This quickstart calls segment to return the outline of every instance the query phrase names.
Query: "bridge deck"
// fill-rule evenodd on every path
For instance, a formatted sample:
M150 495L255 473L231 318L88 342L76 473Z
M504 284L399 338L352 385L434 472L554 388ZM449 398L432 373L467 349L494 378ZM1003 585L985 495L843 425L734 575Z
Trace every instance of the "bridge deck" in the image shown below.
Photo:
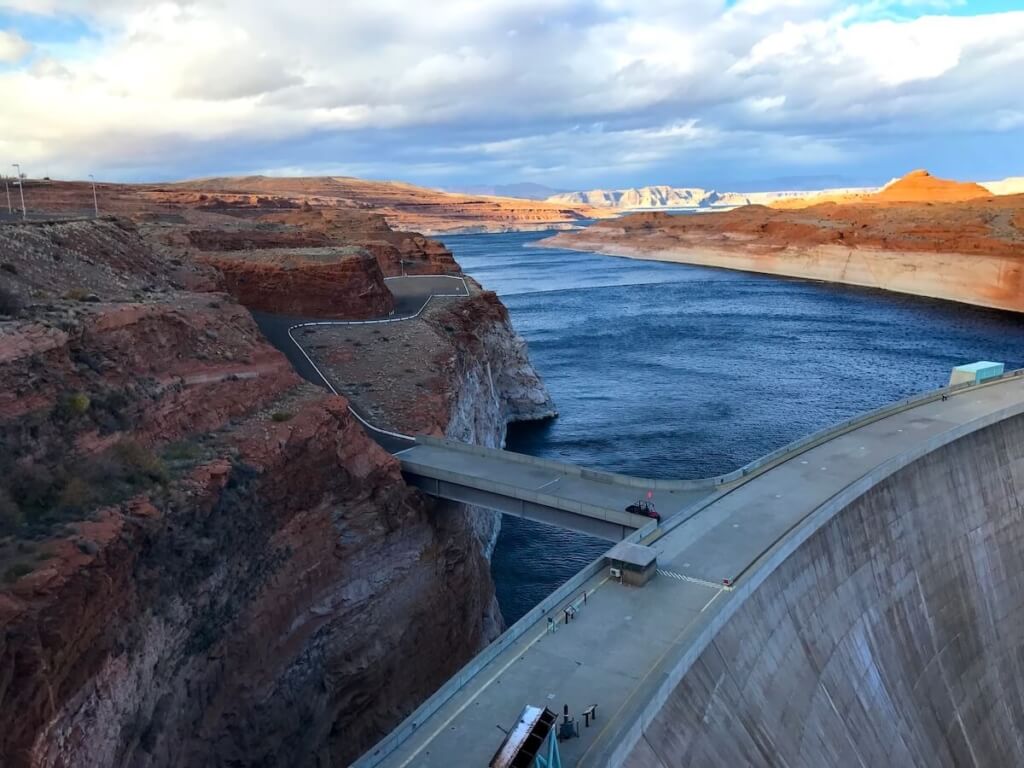
M508 514L518 514L545 522L553 522L575 527L571 517L564 517L559 521L547 519L540 513L545 506L563 509L575 516L596 518L615 524L610 527L620 534L604 532L599 528L588 529L585 520L580 520L579 530L615 540L622 538L621 530L628 532L644 526L649 519L623 513L626 506L646 496L647 489L615 483L611 479L576 475L572 466L525 463L506 453L485 449L428 444L419 444L396 454L408 475L437 479L491 492L502 501L506 499L511 503L495 507ZM692 490L655 490L653 500L661 515L667 519L711 492L709 488ZM534 511L518 511L517 500L533 502ZM459 500L477 503L475 499L452 497ZM430 493L430 486L422 486Z
M627 588L606 578L606 571L585 585L592 592L576 620L547 635L546 617L479 672L443 706L429 717L381 765L396 767L485 766L503 737L496 726L509 727L524 704L535 704L559 710L564 702L577 714L589 704L598 704L598 722L561 747L565 766L599 765L621 739L621 731L634 722L659 683L667 661L681 656L690 641L736 595L722 585L723 577L738 581L817 508L850 484L868 478L882 463L923 447L944 433L1024 402L1024 378L1008 378L992 385L962 390L945 401L928 401L860 426L787 458L722 493L652 543L659 552L660 575L642 589ZM548 615L560 621L560 609Z

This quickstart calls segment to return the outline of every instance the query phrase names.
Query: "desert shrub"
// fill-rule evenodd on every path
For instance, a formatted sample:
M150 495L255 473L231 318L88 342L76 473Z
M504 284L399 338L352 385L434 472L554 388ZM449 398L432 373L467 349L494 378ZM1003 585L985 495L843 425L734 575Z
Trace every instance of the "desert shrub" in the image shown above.
M43 464L34 462L25 464L18 464L12 469L8 479L10 495L21 510L25 523L34 523L44 516L47 511L52 507L63 484L55 472Z
M12 316L18 315L22 308L23 304L19 295L7 288L0 286L0 314Z
M110 450L110 454L120 465L121 472L119 478L134 486L140 487L155 483L163 483L168 479L167 471L161 459L151 450L137 441L128 439L120 441Z
M290 420L294 416L289 412L278 411L272 414L271 419L275 422L285 422Z
M79 287L75 287L68 290L64 295L65 299L77 301L83 301L89 293L86 289Z
M21 526L24 521L24 517L20 508L10 495L5 489L0 488L0 535L7 535L15 533Z
M70 413L75 416L84 415L89 409L91 402L89 396L82 392L77 392L67 397L67 408Z
M58 503L60 510L66 513L71 512L80 513L88 509L96 500L98 493L97 489L82 477L71 476L59 494Z
M201 449L197 443L189 441L180 441L169 445L164 449L162 454L164 459L168 461L190 461L198 458L201 453Z
M31 566L25 563L16 563L5 571L3 579L8 584L13 583L23 576L28 574L33 570Z

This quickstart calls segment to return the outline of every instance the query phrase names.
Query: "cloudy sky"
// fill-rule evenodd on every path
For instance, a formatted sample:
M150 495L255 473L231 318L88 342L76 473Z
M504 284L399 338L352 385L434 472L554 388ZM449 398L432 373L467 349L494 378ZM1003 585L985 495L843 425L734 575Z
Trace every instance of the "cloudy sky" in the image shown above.
M0 162L20 162L30 174L120 180L159 180L234 173L345 174L445 186L530 181L568 189L662 183L738 189L880 183L917 166L958 178L990 179L1024 174L1024 0L509 0L0 0Z

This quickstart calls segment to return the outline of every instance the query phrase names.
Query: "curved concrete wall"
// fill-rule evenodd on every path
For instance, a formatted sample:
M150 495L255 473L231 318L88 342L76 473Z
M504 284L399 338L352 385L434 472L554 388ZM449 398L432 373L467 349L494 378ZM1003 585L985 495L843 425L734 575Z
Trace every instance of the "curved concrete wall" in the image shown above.
M911 462L854 499L813 533L748 595L666 697L624 762L631 768L670 768L674 766L859 766L1024 766L1024 461L1024 416L1017 415L970 433Z

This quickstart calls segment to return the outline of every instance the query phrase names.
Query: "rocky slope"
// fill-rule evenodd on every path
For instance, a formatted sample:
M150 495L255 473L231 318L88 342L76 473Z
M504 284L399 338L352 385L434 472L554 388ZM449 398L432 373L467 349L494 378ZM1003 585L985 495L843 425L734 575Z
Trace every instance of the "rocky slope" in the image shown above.
M541 242L545 246L597 251L622 256L672 261L860 285L1024 312L1024 196L985 197L952 202L887 202L883 200L840 205L828 204L790 210L751 206L724 213L682 217L652 212L627 216L613 222L600 222L581 232L560 234ZM923 186L934 186L934 179L917 177L898 187L895 195L904 196ZM950 195L975 194L956 185Z
M436 507L404 485L396 461L371 442L348 410L346 401L300 382L282 356L266 344L250 317L226 292L220 271L188 257L182 233L164 221L138 226L119 221L8 225L0 229L0 317L0 679L0 763L6 766L344 765L401 719L500 629L485 550L494 528L452 507ZM510 361L488 371L491 398L476 411L467 399L444 426L455 433L498 438L509 415L526 415L542 396L530 389L521 348L492 353L495 330L472 331L469 317L445 321L459 333L444 332L465 375L446 382L457 401L484 377L470 359ZM503 318L495 299L479 317Z

